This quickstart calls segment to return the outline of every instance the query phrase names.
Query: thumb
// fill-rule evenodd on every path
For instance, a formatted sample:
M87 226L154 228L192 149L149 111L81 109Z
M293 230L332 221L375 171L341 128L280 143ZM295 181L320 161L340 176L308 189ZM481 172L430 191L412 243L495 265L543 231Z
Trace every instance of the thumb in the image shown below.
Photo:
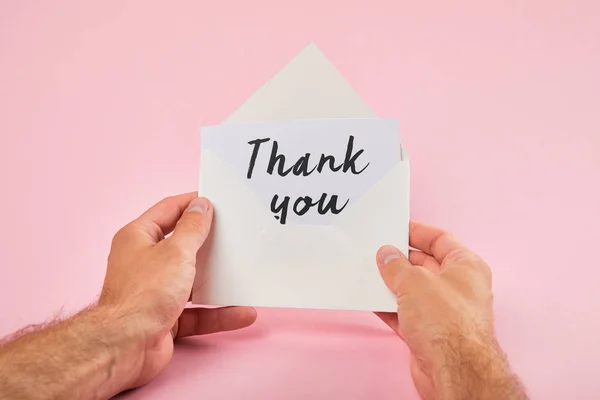
M415 268L401 251L395 247L390 245L387 245L380 248L377 253L377 263L381 275L387 287L397 295L399 295L402 290L402 284L407 274L411 273L414 268Z
M171 237L167 239L185 251L189 251L195 254L205 241L210 231L213 215L213 209L209 200L203 197L199 197L192 200L187 207L178 221Z

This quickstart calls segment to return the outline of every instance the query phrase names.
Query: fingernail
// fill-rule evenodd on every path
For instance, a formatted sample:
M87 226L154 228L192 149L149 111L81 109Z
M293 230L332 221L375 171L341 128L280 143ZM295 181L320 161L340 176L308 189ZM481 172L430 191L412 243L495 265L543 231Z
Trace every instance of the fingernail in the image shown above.
M206 213L208 209L209 205L209 201L205 198L204 197L200 197L192 200L189 204L185 212L193 212Z
M389 263L394 260L398 259L402 257L402 253L395 247L390 245L386 245L379 249L377 256L379 263L385 265Z

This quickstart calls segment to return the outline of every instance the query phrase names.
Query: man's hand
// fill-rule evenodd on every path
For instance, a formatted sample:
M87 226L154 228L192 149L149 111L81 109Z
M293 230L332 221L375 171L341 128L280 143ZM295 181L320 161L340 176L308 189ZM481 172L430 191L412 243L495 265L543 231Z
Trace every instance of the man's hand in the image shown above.
M99 304L114 309L116 314L124 315L139 328L144 345L141 363L132 386L143 385L152 379L166 367L173 353L173 339L184 337L237 329L251 325L256 319L255 309L244 307L232 307L205 309L201 308L183 309L190 298L195 275L196 254L209 234L213 215L212 206L206 198L197 198L195 193L182 195L166 198L147 211L143 215L120 230L114 237L108 261L107 272ZM171 232L171 236L164 239Z
M191 296L195 273L196 253L204 242L210 230L213 212L210 202L191 193L164 199L118 232L113 240L103 289L98 305L82 312L67 320L19 333L17 338L7 343L0 343L0 399L106 399L124 390L145 384L162 371L171 359L175 338L243 328L255 322L256 314L253 308L233 307L204 309L200 308L183 309Z
M378 251L377 262L382 276L387 286L397 295L398 314L377 313L406 342L411 352L411 372L416 388L423 399L527 399L526 394L518 379L510 370L508 363L495 338L493 320L491 272L487 264L479 257L468 249L452 234L418 223L410 223L410 246L421 251L410 251L408 259L394 246L384 246Z

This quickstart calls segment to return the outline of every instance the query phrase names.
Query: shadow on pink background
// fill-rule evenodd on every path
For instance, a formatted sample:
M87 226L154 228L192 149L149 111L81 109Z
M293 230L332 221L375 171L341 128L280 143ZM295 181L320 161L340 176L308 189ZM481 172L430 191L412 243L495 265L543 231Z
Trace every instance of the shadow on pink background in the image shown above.
M412 154L412 217L456 232L493 266L498 336L515 370L522 376L534 399L590 399L599 397L600 275L600 4L596 1L328 2L311 0L287 6L278 1L231 2L63 1L46 2L0 1L0 169L2 221L0 283L0 336L29 323L44 321L62 309L65 315L93 302L100 289L112 233L162 197L196 189L200 126L219 123L306 45L314 40L380 117L400 118L403 141ZM159 379L125 398L370 399L417 398L408 371L408 353L404 345L370 313L260 310L258 323L247 331L189 340L179 345L173 363Z

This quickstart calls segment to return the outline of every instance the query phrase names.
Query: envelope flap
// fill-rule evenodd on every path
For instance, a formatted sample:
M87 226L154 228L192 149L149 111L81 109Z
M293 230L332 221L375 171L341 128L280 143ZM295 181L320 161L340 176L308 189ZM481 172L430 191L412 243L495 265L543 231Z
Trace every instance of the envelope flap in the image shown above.
M226 119L224 123L279 121L297 119L338 118L372 118L376 117L368 106L315 44L311 43L257 91L241 106Z

